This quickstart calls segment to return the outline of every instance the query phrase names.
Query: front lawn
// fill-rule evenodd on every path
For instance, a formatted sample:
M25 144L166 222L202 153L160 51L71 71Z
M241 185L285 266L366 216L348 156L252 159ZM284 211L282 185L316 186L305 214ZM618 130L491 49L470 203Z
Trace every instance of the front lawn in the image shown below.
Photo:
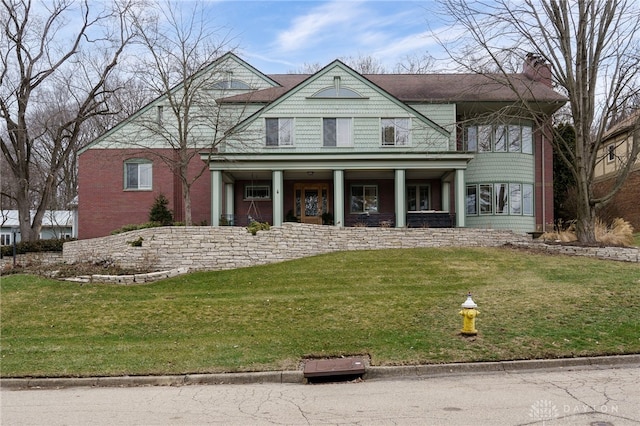
M131 286L69 283L21 274L1 278L1 377L44 376L96 376L297 369L303 358L361 354L369 354L374 365L458 362L635 353L640 352L640 265L566 256L553 256L509 249L410 249L357 252L341 252L272 265L218 272L195 273L147 285ZM470 338L459 335L462 321L458 313L470 290L481 314L477 320L478 336Z

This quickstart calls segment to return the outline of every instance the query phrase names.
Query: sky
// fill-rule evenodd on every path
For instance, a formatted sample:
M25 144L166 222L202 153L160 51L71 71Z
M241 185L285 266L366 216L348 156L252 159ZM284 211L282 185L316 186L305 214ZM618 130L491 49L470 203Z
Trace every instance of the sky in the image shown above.
M435 39L430 36L432 29L437 29L439 25L434 12L435 6L432 0L412 1L342 0L318 1L275 1L211 0L205 5L212 24L221 27L231 35L241 57L255 67L265 73L284 73L301 70L305 64L319 64L323 66L338 58L348 57L371 56L390 71L407 55L422 57L426 52L435 57L443 55Z

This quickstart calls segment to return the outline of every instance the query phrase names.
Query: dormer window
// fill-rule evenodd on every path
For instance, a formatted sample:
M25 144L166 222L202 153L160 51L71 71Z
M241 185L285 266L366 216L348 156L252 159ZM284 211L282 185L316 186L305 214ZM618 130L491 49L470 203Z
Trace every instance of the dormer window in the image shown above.
M334 76L334 83L332 87L328 87L321 90L316 93L311 97L315 98L364 98L360 94L353 90L342 86L341 77L339 76Z

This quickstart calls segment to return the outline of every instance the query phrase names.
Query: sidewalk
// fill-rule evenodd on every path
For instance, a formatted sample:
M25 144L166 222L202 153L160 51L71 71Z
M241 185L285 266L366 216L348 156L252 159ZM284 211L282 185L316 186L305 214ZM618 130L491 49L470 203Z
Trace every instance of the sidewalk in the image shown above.
M190 385L284 383L305 383L302 370L288 371L254 372L152 376L89 377L85 378L0 378L0 388L9 390L32 389L52 389L76 387L124 387L147 386L177 386ZM504 372L551 369L608 368L619 366L640 365L640 354L627 355L534 360L463 363L402 366L368 366L363 376L364 380L410 378L451 375L467 375L477 373Z

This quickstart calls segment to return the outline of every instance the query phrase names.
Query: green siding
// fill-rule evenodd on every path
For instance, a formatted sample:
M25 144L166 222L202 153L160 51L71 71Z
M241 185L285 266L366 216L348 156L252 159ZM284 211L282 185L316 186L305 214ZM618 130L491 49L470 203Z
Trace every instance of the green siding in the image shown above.
M256 144L249 148L255 152L272 152L276 150L303 152L343 152L347 150L359 152L368 152L380 150L393 150L431 152L451 151L451 141L455 141L455 133L450 136L444 135L436 125L436 119L432 123L395 101L384 93L348 72L339 66L335 66L316 79L302 86L263 113L258 115L246 128L251 134L264 133L264 118L295 118L295 126L294 147L265 147L264 136L261 140L255 139ZM343 117L353 118L353 147L323 147L322 117L332 118ZM410 146L395 147L381 146L380 119L385 117L392 118L411 118ZM313 98L316 93L334 85L334 77L340 77L340 85L359 93L363 98ZM452 131L451 120L455 118L455 105L431 105L424 111L436 116L439 121L448 125L447 129ZM230 145L226 152L240 152L240 146L246 149L246 145L236 141L237 148L233 150Z
M535 177L534 156L529 154L503 153L478 153L474 159L469 163L466 173L465 179L467 183L496 182L521 182L533 184Z
M535 173L534 156L529 154L503 153L478 153L474 159L469 163L465 176L466 184L495 183L512 183L535 184ZM534 232L536 227L534 216L499 214L466 216L466 226L476 228L511 229L517 232Z

